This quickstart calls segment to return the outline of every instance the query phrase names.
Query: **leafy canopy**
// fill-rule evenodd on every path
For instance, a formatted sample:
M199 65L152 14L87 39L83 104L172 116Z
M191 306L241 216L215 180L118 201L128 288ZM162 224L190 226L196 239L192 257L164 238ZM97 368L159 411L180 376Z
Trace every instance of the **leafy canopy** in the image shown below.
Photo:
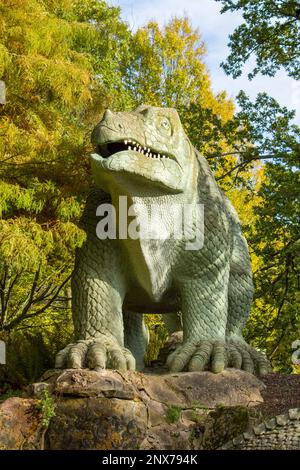
M64 0L7 0L0 5L0 77L5 81L7 89L7 103L0 110L0 329L8 332L21 325L31 326L40 314L44 316L50 312L53 304L56 309L64 299L76 247L82 245L84 234L77 225L87 191L91 184L89 171L88 156L90 149L90 130L105 107L111 102L122 106L127 96L122 83L122 69L129 57L128 42L130 35L126 25L119 19L119 9L108 7L104 1Z
M0 108L0 334L11 336L10 350L15 354L10 364L22 364L22 371L27 368L31 377L40 375L42 365L49 368L56 349L62 348L71 334L69 278L74 259L74 250L84 241L84 234L77 226L87 192L92 185L88 157L90 150L90 131L108 105L116 110L131 109L143 102L151 105L176 107L192 143L209 161L218 179L239 211L250 246L257 296L246 332L249 340L271 354L278 368L287 368L290 343L300 327L297 259L299 223L299 128L292 123L293 114L265 94L260 94L253 104L243 92L238 97L239 111L235 112L234 105L224 92L214 94L204 60L205 48L198 31L193 29L188 18L173 18L162 28L154 20L132 34L120 19L119 10L97 0L7 0L0 3L0 78L6 81L8 103ZM157 354L157 346L164 342L165 332L157 319L150 317L149 322L155 343L149 353L149 359ZM250 8L265 2L229 2ZM35 330L42 326L38 336Z
M282 0L215 0L223 4L222 13L228 12L241 11L243 15L244 22L239 26L235 30L229 38L229 46L231 50L226 62L222 64L226 73L231 75L235 78L241 75L243 66L251 57L254 54L256 58L256 63L251 73L248 74L249 79L253 78L259 72L265 75L274 76L278 70L282 67L287 71L288 75L296 79L300 79L300 5L299 1Z

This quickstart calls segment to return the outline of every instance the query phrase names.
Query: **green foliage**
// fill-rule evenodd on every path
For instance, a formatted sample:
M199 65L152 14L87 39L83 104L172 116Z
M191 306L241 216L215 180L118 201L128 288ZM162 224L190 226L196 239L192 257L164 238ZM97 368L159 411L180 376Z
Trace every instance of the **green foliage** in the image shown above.
M299 128L291 123L294 115L265 94L260 94L253 104L243 92L238 97L239 111L235 112L233 103L224 92L214 95L204 60L205 48L200 35L187 18L173 18L162 28L154 20L132 34L120 18L118 9L97 0L7 0L0 4L0 75L7 87L7 104L0 108L0 337L8 342L9 367L1 368L2 381L14 386L39 377L43 370L52 366L55 353L70 341L72 334L69 279L73 264L75 249L83 243L86 234L77 226L86 195L92 184L88 159L91 149L89 133L107 106L117 109L130 109L143 102L152 105L176 107L192 143L209 161L219 182L239 212L250 247L256 286L256 298L245 333L251 343L269 352L277 369L290 370L291 341L300 338L299 297ZM283 65L291 76L299 77L299 23L297 2L264 0L260 2L218 0L223 2L225 11L243 10L245 23L231 36L231 54L224 68L237 77L253 49L257 56L257 65L252 75L261 72L272 75ZM155 359L168 334L159 316L146 315L150 334L150 344L146 358L148 365Z
M239 96L240 111L234 117L242 126L238 134L243 134L245 141L252 141L252 146L240 156L237 172L242 168L246 168L251 160L260 159L264 163L262 183L255 187L255 178L251 177L248 196L245 201L254 215L245 222L244 230L250 246L255 285L255 299L245 333L247 339L253 345L266 352L276 370L292 371L291 354L291 343L300 337L299 296L299 267L300 196L299 183L300 171L299 162L300 140L300 128L292 123L294 113L282 107L273 99L265 94L259 94L253 104L242 92Z
M128 78L132 85L136 101L140 103L144 102L153 105L173 106L179 108L183 105L205 97L207 93L212 97L209 78L203 60L205 49L197 31L193 30L188 19L173 18L161 30L156 22L149 22L147 26L138 29L133 38L133 61L128 71Z
M7 387L15 389L38 380L45 370L53 368L56 352L72 341L72 324L69 310L61 310L60 308L56 310L50 309L45 317L38 317L23 327L17 328L6 337L7 363L1 366L0 373L0 389L5 391Z
M240 128L237 136L239 140L252 144L249 149L243 148L240 153L246 153L246 159L253 156L262 160L267 159L272 159L281 160L290 166L299 164L300 140L300 127L292 123L295 116L295 112L289 110L285 107L281 107L276 100L265 93L259 93L253 104L244 92L240 92L237 99L240 109L234 118L236 123Z
M146 323L150 335L149 342L145 356L145 366L151 366L151 363L157 359L161 349L164 345L168 336L168 332L167 331L164 323L160 315L156 314L145 314L144 317L145 325Z
M6 399L18 396L22 396L22 390L17 389L13 389L8 385L10 384L6 384L5 388L1 388L0 391L0 402L3 401L7 400Z
M174 423L178 422L181 416L181 414L182 410L180 406L172 405L168 407L168 408L166 411L166 418L169 423Z
M210 410L209 409L207 405L205 405L199 401L195 401L192 406L192 420L196 422L198 424L203 424Z
M249 239L252 249L259 260L255 270L256 297L250 321L247 327L247 337L258 347L266 350L275 368L287 372L292 372L291 353L291 343L300 337L300 300L299 285L300 273L299 268L300 256L300 189L300 168L286 163L276 164L269 162L265 170L266 179L259 192L263 203L255 208L256 216L256 222L249 231Z
M222 410L222 409L226 408L226 405L222 402L216 404L216 409Z
M200 410L196 408L192 410L192 420L198 424L203 424L206 418L206 413L200 412Z
M128 43L130 34L126 26L119 18L119 9L108 7L104 1L66 0L8 0L0 5L0 77L5 81L7 89L7 104L0 109L0 334L12 332L17 328L33 327L37 318L42 315L46 320L58 309L65 314L68 300L65 294L73 264L74 250L84 242L85 234L77 225L91 181L89 172L88 157L90 150L90 130L107 104L124 105L127 94L122 83L122 68L130 58Z
M47 429L49 425L51 420L56 414L55 410L56 408L56 404L51 394L50 396L48 389L46 389L42 391L41 398L38 404L37 405L37 410L41 413L42 417L42 426Z
M277 102L266 94L259 94L253 104L243 92L237 97L241 109L234 118L238 140L252 144L242 152L238 150L240 159L238 170L246 166L252 159L261 159L264 163L264 177L261 184L254 192L252 199L253 216L250 224L244 228L250 245L256 290L255 300L245 332L247 339L255 346L267 352L275 369L287 372L296 371L291 362L291 343L300 337L299 257L300 208L300 169L299 164L300 142L300 128L292 123L295 113L279 106ZM300 5L298 1L281 1L217 0L223 3L223 11L242 11L245 22L235 30L230 39L231 53L223 66L226 72L236 77L242 73L242 66L250 57L253 52L256 56L256 65L249 75L250 79L259 72L272 76L282 67L295 79L300 79L300 28Z
M290 76L296 79L300 79L300 1L282 0L215 0L223 3L222 13L227 12L241 11L243 15L244 23L236 28L234 32L230 37L229 47L231 51L226 63L223 63L223 67L226 73L230 74L235 78L241 75L243 64L250 59L253 53L256 57L256 63L254 69L248 76L251 80L259 72L272 77L283 66Z

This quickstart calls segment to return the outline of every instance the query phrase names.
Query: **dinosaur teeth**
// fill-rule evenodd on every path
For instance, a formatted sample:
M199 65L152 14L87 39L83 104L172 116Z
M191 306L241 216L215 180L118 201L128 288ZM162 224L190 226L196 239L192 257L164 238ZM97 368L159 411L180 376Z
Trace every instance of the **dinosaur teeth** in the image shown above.
M147 147L141 145L135 141L130 139L126 139L125 141L124 139L124 143L127 148L127 150L131 151L132 150L152 159L158 160L163 159L169 159L169 157L165 155L158 153L151 152L151 148Z

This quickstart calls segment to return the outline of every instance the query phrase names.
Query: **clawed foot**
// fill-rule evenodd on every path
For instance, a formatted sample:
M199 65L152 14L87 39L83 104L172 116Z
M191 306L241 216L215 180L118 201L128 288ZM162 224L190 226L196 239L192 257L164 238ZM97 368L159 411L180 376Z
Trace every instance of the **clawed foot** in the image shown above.
M264 375L271 372L271 366L267 358L264 354L248 345L244 340L232 340L234 339L228 341L227 345L228 363L228 367L231 367L239 369L255 374L260 375Z
M131 370L135 370L136 366L134 357L129 350L121 346L115 341L107 336L103 335L93 339L81 340L73 344L70 344L56 355L55 368L71 368L78 369L86 367L98 371L105 369L116 369L122 371Z
M167 359L167 365L172 372L177 372L185 370L196 371L210 370L215 373L219 373L227 367L231 367L262 375L267 374L270 370L270 366L268 361L263 354L250 347L247 343L242 340L230 340L226 342L217 340L202 340L198 342L186 342L179 346Z

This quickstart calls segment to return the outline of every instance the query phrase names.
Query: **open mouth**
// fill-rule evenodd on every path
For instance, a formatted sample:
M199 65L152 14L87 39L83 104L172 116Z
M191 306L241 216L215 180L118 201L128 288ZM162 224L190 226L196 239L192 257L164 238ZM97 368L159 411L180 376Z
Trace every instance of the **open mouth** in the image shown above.
M103 157L103 158L107 158L111 156L120 152L127 151L133 151L152 159L169 159L176 160L173 156L169 154L161 154L148 147L143 146L136 142L130 139L125 140L114 142L110 142L102 144L98 144L96 148L97 153Z

